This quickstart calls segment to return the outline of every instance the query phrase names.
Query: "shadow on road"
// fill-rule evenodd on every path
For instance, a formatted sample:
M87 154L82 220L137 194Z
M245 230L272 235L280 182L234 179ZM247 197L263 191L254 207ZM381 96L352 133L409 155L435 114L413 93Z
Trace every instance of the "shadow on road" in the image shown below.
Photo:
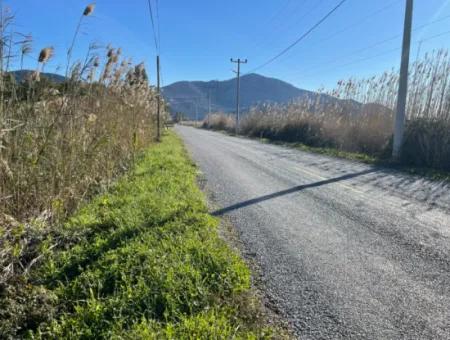
M220 216L232 211L275 198L286 195L301 191L305 189L313 188L334 183L351 179L357 177L372 173L379 171L378 169L371 169L355 173L348 174L338 177L309 184L301 185L288 189L255 198L232 205L212 212L212 215L216 216Z

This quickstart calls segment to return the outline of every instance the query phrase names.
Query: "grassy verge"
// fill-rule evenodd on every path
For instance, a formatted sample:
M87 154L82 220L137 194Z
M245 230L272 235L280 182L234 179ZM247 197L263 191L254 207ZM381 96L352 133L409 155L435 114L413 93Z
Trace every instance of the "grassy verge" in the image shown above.
M137 163L134 170L119 180L109 192L98 197L82 208L55 234L42 243L41 250L47 259L32 272L22 294L22 300L18 297L0 301L5 310L1 313L0 337L13 334L18 338L29 335L39 338L132 339L190 339L271 338L274 331L262 324L258 303L250 292L250 273L243 260L220 239L216 229L219 222L208 214L203 195L196 184L196 169L187 156L180 140L170 132L160 144L150 149ZM52 249L52 243L61 245Z
M432 180L450 182L450 173L433 169L422 167L418 167L403 165L392 161L388 159L382 159L368 155L368 154L343 151L333 148L317 147L313 147L300 143L291 143L275 141L272 141L268 139L257 139L264 143L269 143L294 148L303 151L339 158L360 162L367 164L376 165L394 169L401 172L424 177Z
M328 156L347 159L350 160L362 162L368 164L379 164L381 161L376 158L366 154L360 153L350 152L339 150L334 148L318 147L314 147L310 146L300 143L292 143L276 141L269 140L269 139L262 138L258 140L264 143L269 143L277 145L285 146L298 149L302 151L315 153Z

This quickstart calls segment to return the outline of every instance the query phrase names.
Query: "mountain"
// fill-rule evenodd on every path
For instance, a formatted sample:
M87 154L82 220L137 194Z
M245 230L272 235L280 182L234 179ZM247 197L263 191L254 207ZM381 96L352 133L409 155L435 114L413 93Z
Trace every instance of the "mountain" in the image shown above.
M30 70L19 70L15 71L11 71L10 73L14 75L16 79L16 81L20 82L27 79L34 71ZM51 81L56 83L60 83L64 82L65 78L64 76L58 74L52 73L45 73L45 72L40 74L40 77L46 78Z
M197 108L198 114L198 119L202 119L208 111L209 102L208 98L210 94L212 112L234 112L236 103L236 78L223 81L180 81L167 86L162 89L163 95L168 102L173 113L178 112L182 112L192 119L195 119ZM244 112L253 106L265 103L278 103L283 104L298 99L317 98L317 93L297 88L286 82L274 78L270 78L255 74L249 74L241 77L241 84L240 93L241 97L240 104L241 110Z

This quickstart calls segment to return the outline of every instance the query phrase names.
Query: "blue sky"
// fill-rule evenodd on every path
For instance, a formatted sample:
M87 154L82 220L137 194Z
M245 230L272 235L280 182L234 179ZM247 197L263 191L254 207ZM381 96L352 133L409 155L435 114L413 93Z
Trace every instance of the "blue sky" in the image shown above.
M195 80L228 79L234 76L229 58L247 58L250 62L243 67L243 72L253 69L272 57L295 40L337 4L339 0L190 0L159 0L162 74L164 85L180 80ZM264 68L260 69L258 73L287 81L299 87L313 90L322 86L331 87L341 78L370 76L399 65L399 60L405 0L348 0L339 10L305 40L281 58ZM154 82L154 60L155 52L148 9L147 0L97 0L95 14L84 21L81 33L74 52L76 58L81 58L86 52L89 41L105 45L109 43L123 49L125 55L132 57L135 62L145 61L152 81ZM12 10L16 17L15 30L24 33L32 33L34 37L35 59L40 48L51 45L55 47L56 55L52 62L46 67L46 71L54 71L63 66L67 50L80 15L89 1L75 0L2 0ZM415 0L414 27L418 28L413 33L412 58L416 58L420 40L424 40L420 45L421 54L436 48L450 48L450 0ZM30 58L26 60L26 67L34 68L37 61Z

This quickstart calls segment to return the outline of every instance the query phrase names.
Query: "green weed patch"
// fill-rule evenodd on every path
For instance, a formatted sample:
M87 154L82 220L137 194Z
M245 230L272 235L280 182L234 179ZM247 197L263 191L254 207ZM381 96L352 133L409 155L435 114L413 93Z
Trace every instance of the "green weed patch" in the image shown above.
M261 327L257 309L250 293L250 273L243 261L217 235L217 220L208 214L203 195L196 185L196 167L188 160L181 141L171 132L164 139L162 143L151 148L137 163L133 170L117 182L109 192L98 197L78 211L57 233L53 233L43 244L59 244L47 252L45 261L32 272L28 285L30 290L38 289L48 305L41 313L50 312L46 318L34 318L28 314L31 321L16 331L16 336L41 338L126 339L199 339L240 338L251 339L271 337L272 331L266 327Z

